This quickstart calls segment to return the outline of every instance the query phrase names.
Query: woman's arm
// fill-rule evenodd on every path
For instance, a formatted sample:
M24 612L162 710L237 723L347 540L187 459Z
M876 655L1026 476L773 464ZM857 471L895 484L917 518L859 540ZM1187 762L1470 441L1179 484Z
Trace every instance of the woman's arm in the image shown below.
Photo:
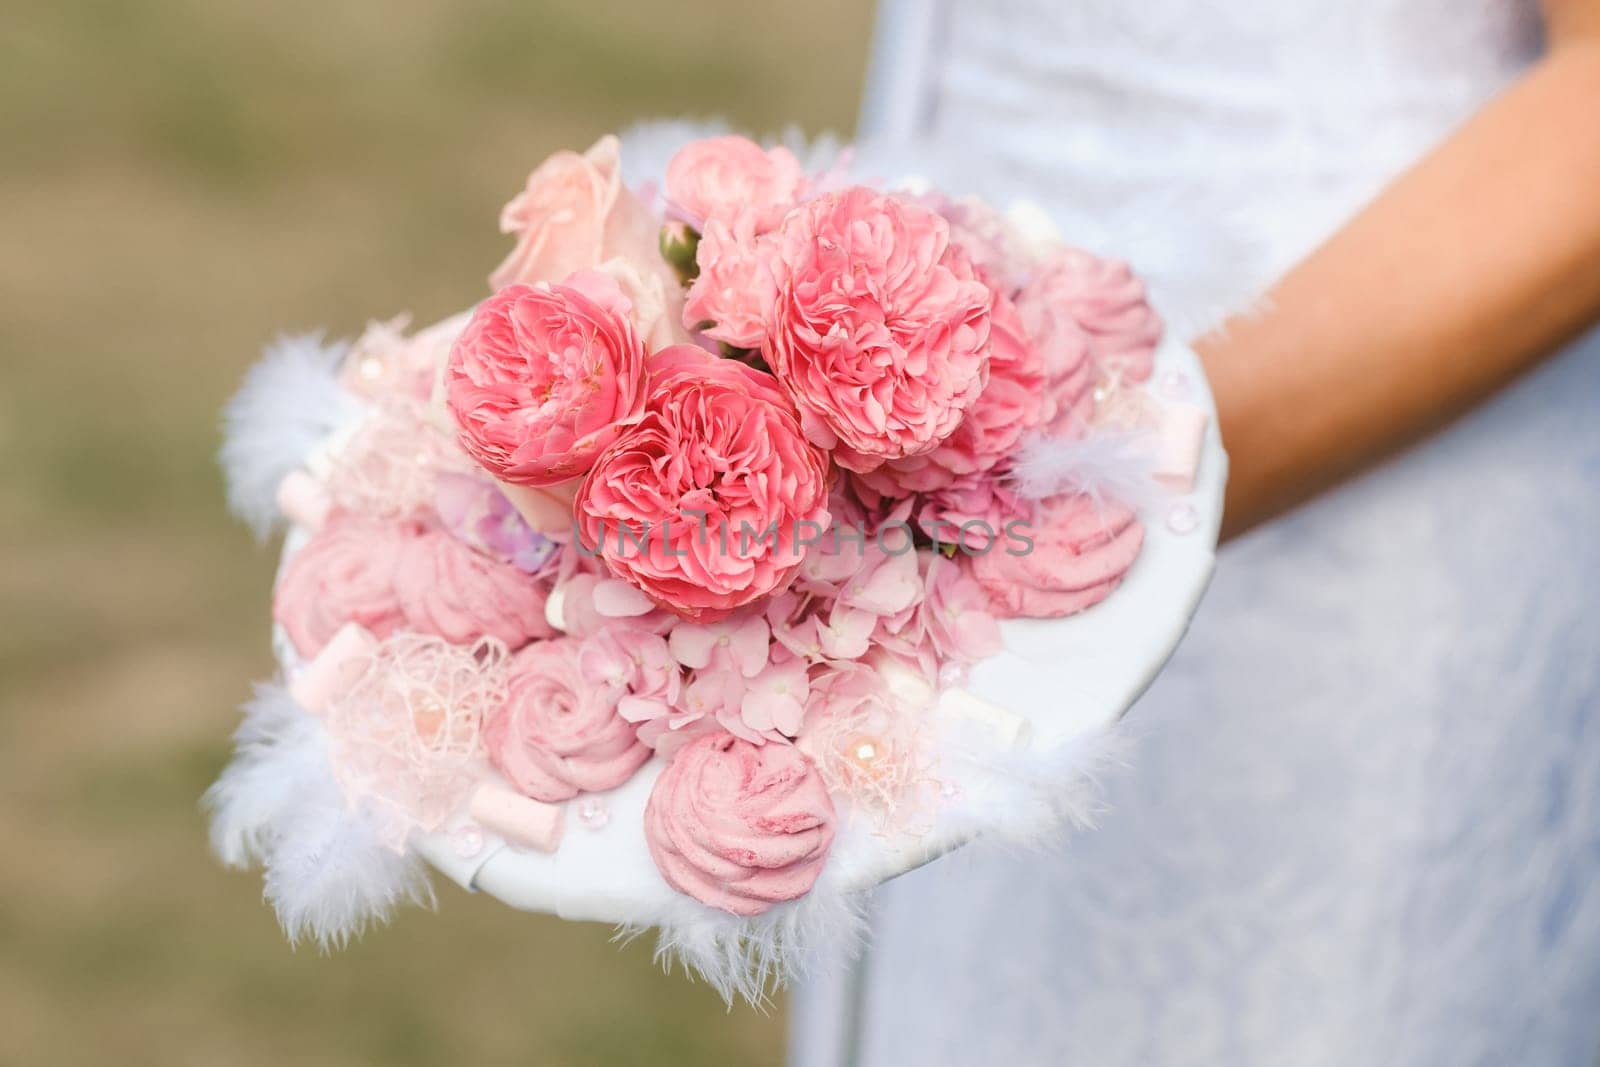
M1600 315L1600 0L1546 0L1549 52L1524 78L1413 167L1272 289L1264 311L1235 319L1197 343L1215 391L1221 428L1231 459L1223 536L1233 536L1269 519L1428 433L1494 392Z

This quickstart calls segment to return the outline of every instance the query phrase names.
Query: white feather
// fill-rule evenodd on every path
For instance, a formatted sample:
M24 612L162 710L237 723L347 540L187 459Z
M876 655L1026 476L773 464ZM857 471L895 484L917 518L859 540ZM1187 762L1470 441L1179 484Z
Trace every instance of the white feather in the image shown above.
M338 384L337 371L348 347L343 344L326 344L319 333L282 337L267 347L262 357L250 370L224 412L224 441L220 456L228 484L229 508L263 539L279 521L275 494L284 476L303 464L315 447L335 429L353 419L360 410L360 402Z
M621 937L637 936L652 925L660 928L656 956L669 970L675 963L712 986L729 1004L736 997L761 1007L771 992L822 968L838 967L858 953L866 937L870 893L841 888L836 867L829 865L808 895L753 918L738 918L682 897L668 910L622 928ZM1106 771L1125 761L1129 742L1125 729L1117 727L1090 733L1052 750L997 755L992 751L951 754L951 758L968 760L980 770L976 776L961 775L975 784L961 804L940 816L955 821L956 834L973 839L977 847L1047 849L1059 846L1062 827L1091 827L1104 806L1102 780Z
M1157 459L1155 435L1147 431L1122 431L1104 428L1080 438L1069 439L1033 435L1022 443L1013 462L1010 480L1017 492L1027 499L1040 500L1068 492L1088 494L1097 501L1115 500L1138 508L1160 498L1160 487L1153 477Z
M737 996L758 1007L765 1005L769 993L807 975L820 958L816 950L824 945L835 951L843 945L852 956L866 935L866 893L844 891L831 868L826 868L806 897L779 905L759 916L742 919L682 897L667 913L655 917L653 924L660 929L655 956L669 971L675 963L712 986L728 1004ZM648 927L644 923L622 927L621 937L633 937Z
M324 950L344 946L351 937L359 935L370 924L388 922L397 906L406 903L431 907L435 901L420 860L410 853L398 853L383 844L372 821L345 805L330 777L326 786L289 810L280 828L281 835L265 861L265 897L271 902L291 944L311 938Z
M202 803L212 814L211 838L214 850L229 866L265 865L265 897L272 903L291 943L309 937L325 949L342 945L372 922L387 921L397 903L431 903L432 895L419 860L383 847L370 819L345 803L329 762L328 738L319 720L299 707L281 686L262 684L245 708L245 719L236 733L236 757L206 794Z

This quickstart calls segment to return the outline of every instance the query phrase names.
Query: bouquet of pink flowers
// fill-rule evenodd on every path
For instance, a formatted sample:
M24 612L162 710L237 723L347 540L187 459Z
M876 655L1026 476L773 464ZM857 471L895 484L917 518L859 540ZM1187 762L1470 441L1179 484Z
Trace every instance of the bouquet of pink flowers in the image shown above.
M473 310L407 337L401 321L373 326L348 348L300 338L269 352L232 405L225 457L235 507L264 530L281 517L292 526L272 606L283 676L248 704L237 758L210 793L215 845L228 862L264 862L269 894L290 936L337 943L401 899L426 896L420 860L521 906L666 930L667 943L724 988L752 993L813 934L851 925L850 894L986 830L1026 839L1081 811L1084 770L1103 753L1104 730L1170 652L1209 568L1222 471L1195 482L1214 440L1193 355L1162 343L1162 323L1128 266L1055 241L1036 216L935 193L852 183L844 159L810 172L792 150L725 135L683 144L656 182L626 185L616 137L545 160L500 216L516 245ZM1115 594L1159 532L1168 553L1123 616L1086 630L1005 621L1074 617ZM1078 713L1047 672L1063 670L1083 692Z

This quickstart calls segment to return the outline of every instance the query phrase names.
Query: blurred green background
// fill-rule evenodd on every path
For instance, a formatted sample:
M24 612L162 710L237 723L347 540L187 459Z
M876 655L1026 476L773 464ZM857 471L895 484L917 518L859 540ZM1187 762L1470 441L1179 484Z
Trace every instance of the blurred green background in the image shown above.
M650 116L719 114L759 132L787 124L849 132L859 94L872 10L859 0L754 5L739 1L500 3L6 0L0 16L0 796L0 1064L737 1064L781 1061L781 1011L725 1010L711 991L656 969L646 940L619 949L606 928L520 915L441 883L438 915L413 911L335 957L286 947L254 876L223 871L208 854L197 799L227 758L228 738L250 681L270 673L266 618L273 554L226 517L215 459L218 411L262 343L283 329L355 334L367 319L409 310L425 324L481 297L486 274L509 245L495 230L499 208L543 155Z

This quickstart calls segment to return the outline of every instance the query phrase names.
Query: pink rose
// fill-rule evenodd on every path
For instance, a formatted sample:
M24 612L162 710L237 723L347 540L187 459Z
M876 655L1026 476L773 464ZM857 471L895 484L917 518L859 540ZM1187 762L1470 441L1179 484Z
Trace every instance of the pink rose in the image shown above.
M636 740L632 726L617 714L615 693L606 687L589 684L578 667L580 642L569 637L532 643L510 660L506 701L485 721L483 737L490 760L522 794L543 802L559 802L582 792L604 791L623 784L650 756L650 750Z
M777 296L770 263L778 242L774 236L756 234L754 213L746 211L733 216L731 223L716 218L707 223L695 256L700 270L689 290L683 312L684 327L694 329L707 322L713 324L704 331L711 338L739 348L760 348L765 334L765 324Z
M1097 603L1113 592L1140 552L1145 532L1130 508L1112 502L1098 503L1085 494L1059 496L1037 505L1033 519L1021 533L1032 545L1019 540L998 542L989 552L971 557L973 574L988 596L991 610L1004 617L1056 617L1073 614Z
M395 591L408 628L458 644L469 644L485 636L497 638L513 651L533 640L554 635L545 617L546 583L510 564L479 553L444 531L436 529L421 534L405 543L395 575Z
M679 150L668 163L665 175L665 192L668 205L700 230L713 218L729 219L741 212L749 212L759 233L775 228L804 191L804 176L797 158L787 149L779 146L767 151L745 137L733 135L693 141Z
M354 621L380 639L397 630L404 620L396 590L396 576L405 544L416 535L410 524L379 521L337 512L288 560L274 593L273 615L303 658L312 659L343 625Z
M693 346L674 346L652 356L652 389L644 416L600 456L579 490L575 508L578 533L586 550L600 555L612 573L633 583L659 605L688 619L713 620L786 586L802 559L809 524L827 525L827 458L805 441L787 401L771 376L732 360L718 359Z
M1147 380L1151 372L1156 348L1164 331L1162 321L1147 301L1144 283L1121 261L1100 259L1081 249L1066 247L1056 249L1042 264L1016 297L1027 328L1047 351L1059 340L1069 344L1073 325L1087 338L1089 353L1102 372L1136 382ZM1071 370L1058 362L1055 369L1059 377Z
M778 292L763 353L798 406L806 435L849 470L869 471L887 460L929 452L953 432L982 391L988 379L992 293L976 276L964 252L949 242L946 221L925 208L859 186L818 199L793 212L783 224L774 270Z
M1030 342L1012 302L997 295L993 310L988 384L954 431L931 452L889 461L881 467L860 477L890 498L952 486L961 479L990 472L1012 456L1024 434L1050 421L1054 414L1054 396L1048 391L1045 364Z
M810 891L821 871L834 836L836 815L825 787L814 766L792 745L755 745L726 733L711 733L694 740L675 755L655 783L645 811L645 838L656 866L671 887L709 906L744 917L762 914L778 903L799 898Z
M596 457L642 411L645 392L645 351L621 309L627 305L612 279L593 273L576 275L573 284L534 287L513 284L481 303L450 353L445 376L446 398L458 427L462 447L498 479L523 486L551 486L583 475Z
M618 140L606 135L582 156L566 150L553 154L529 176L525 189L504 207L500 221L501 232L518 235L517 246L489 278L491 288L497 290L514 283L555 282L616 256L666 271L657 251L658 219L621 183Z

